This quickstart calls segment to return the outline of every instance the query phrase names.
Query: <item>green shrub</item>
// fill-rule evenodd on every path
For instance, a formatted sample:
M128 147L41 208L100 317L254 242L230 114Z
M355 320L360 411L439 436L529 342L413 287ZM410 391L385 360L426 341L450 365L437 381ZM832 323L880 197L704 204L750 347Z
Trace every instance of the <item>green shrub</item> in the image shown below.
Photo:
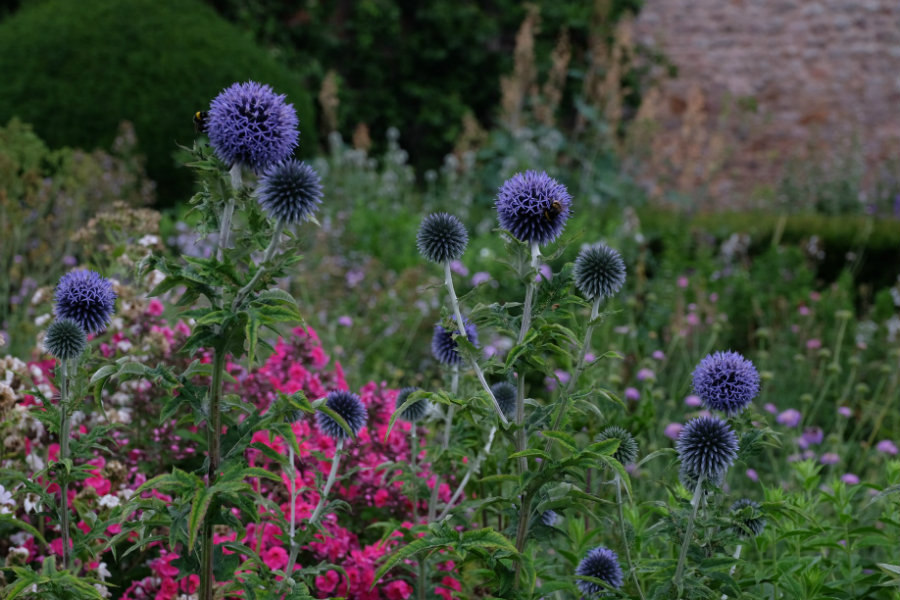
M148 172L159 184L160 204L167 205L190 194L191 178L183 169L178 171L172 158L174 142L189 145L193 137L192 114L205 107L220 90L235 81L252 79L271 84L276 91L286 94L297 109L303 133L301 152L309 155L314 149L312 100L294 75L211 9L194 0L49 0L30 3L0 24L0 70L5 78L0 94L0 124L15 116L34 125L36 133L51 146L108 147L121 120L134 122L141 150L147 157Z

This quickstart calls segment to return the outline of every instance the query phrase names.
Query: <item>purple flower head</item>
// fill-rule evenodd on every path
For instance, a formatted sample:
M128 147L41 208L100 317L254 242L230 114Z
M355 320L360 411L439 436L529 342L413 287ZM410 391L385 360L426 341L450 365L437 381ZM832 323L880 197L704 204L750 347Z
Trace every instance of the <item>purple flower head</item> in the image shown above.
M703 401L706 407L723 412L730 417L740 413L758 395L760 380L759 375L753 364L738 353L729 351L709 355L702 360L693 373L693 390Z
M840 463L840 458L838 454L831 452L823 454L820 458L820 463L827 465L834 465Z
M630 401L636 401L640 400L641 395L639 390L633 387L626 387L624 394L626 399Z
M357 435L366 422L368 416L367 411L359 396L349 391L332 391L327 396L325 404L344 419L353 436ZM333 418L322 411L316 413L318 427L321 433L330 437L336 441L346 439L350 436Z
M856 485L861 481L857 475L848 472L841 476L841 481L849 485Z
M702 400L698 396L694 395L690 395L685 398L684 402L688 406L696 408L702 405Z
M898 455L898 449L896 445L890 440L882 440L876 444L876 449L880 452L891 455Z
M837 412L842 416L848 418L852 416L852 411L849 407L845 406L842 406L838 408Z
M664 430L664 435L669 438L673 440L677 440L681 433L684 428L683 424L674 422L667 425Z
M575 261L573 274L576 287L584 296L591 299L612 297L619 292L624 284L626 276L626 266L619 252L602 243L599 243L582 248Z
M541 523L548 527L552 527L556 525L560 520L559 514L552 510L543 511L540 517Z
M576 568L575 574L591 577L602 580L611 587L617 589L623 585L623 574L616 553L608 548L599 546L589 551ZM602 585L590 581L580 580L577 584L582 593L589 597L596 597L607 590Z
M689 472L712 479L724 473L737 457L738 440L734 432L727 423L715 417L700 417L689 421L680 434L676 443L676 449L683 466Z
M765 410L771 414L776 414L778 413L778 409L776 405L772 403L766 403L764 406L764 410Z
M807 445L814 445L821 444L824 438L823 430L819 427L806 427L802 436L802 438Z
M471 279L471 286L477 286L483 283L487 282L491 280L491 275L487 272L481 271L474 274Z
M308 220L318 208L322 200L322 187L319 175L310 165L292 159L270 165L260 179L255 193L260 205L270 218L276 221L282 221L286 224L297 224Z
M49 326L44 339L44 346L48 353L60 360L68 360L78 357L85 350L87 343L86 333L80 324L70 319L59 319Z
M207 123L207 130L211 145L219 158L229 165L244 164L257 173L265 170L268 166L288 159L297 145L299 136L297 115L293 105L285 102L286 97L275 93L270 86L250 81L244 83L236 83L222 91L211 103Z
M623 465L634 463L638 459L639 448L638 444L630 432L618 426L610 426L601 431L594 440L598 442L610 439L619 439L619 446L612 456Z
M754 470L756 469L748 468L746 472L746 475L751 481L758 482L759 478L758 473Z
M641 382L651 380L655 380L655 373L650 369L646 368L642 368L637 372L636 376L637 380Z
M56 289L56 314L61 319L71 319L80 325L88 334L100 332L109 323L113 313L116 296L111 282L92 270L76 270L68 273L61 278Z
M796 427L802 419L801 413L795 409L791 408L784 411L775 418L777 422L788 427Z
M402 419L413 423L421 419L429 408L429 401L426 399L422 399L415 402L405 409L400 415ZM395 407L397 410L406 402L413 393L419 390L419 388L413 387L406 387L400 390L396 398Z
M751 500L745 498L738 500L731 505L730 511L735 519L735 524L732 530L740 537L754 537L760 535L765 527L766 523L766 518L762 516L759 504Z
M557 239L570 215L571 198L565 186L548 176L546 172L527 171L515 175L506 181L499 189L495 203L500 226L509 231L519 240L530 243L547 244Z
M491 391L499 406L504 415L510 418L515 415L517 391L515 385L506 381L502 381L491 386Z
M423 257L432 262L441 263L456 261L464 254L468 241L468 234L466 228L456 216L446 213L441 212L428 215L423 219L417 234L417 248Z
M440 362L451 365L459 364L463 358L459 355L457 342L452 336L459 331L449 331L439 324L436 324L432 341L432 353ZM477 330L474 324L465 319L464 324L466 332L466 336L470 343L477 347L479 346L477 335Z

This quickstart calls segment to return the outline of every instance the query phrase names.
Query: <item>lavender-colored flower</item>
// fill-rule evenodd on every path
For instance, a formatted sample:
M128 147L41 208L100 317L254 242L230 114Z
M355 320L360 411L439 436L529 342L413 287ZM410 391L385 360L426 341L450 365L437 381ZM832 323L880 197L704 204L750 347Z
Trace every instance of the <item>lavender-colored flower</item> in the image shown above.
M275 93L270 86L250 81L244 83L236 83L222 91L211 103L207 123L207 130L211 145L218 156L229 165L244 164L256 172L261 172L271 165L288 159L297 145L299 134L298 128L299 121L293 105L285 102L286 97Z
M505 417L511 418L515 414L517 392L516 387L512 384L508 382L502 381L491 386L491 391Z
M744 498L738 500L731 505L730 510L732 516L736 518L733 530L739 537L754 537L759 535L765 527L767 521L760 511L760 505L752 500Z
M820 458L820 463L827 465L834 465L840 463L840 458L838 454L831 452L823 454Z
M620 443L613 456L617 461L624 465L634 463L637 459L639 451L639 445L630 432L619 426L609 426L602 431L595 437L596 441L603 441L609 439L618 439Z
M85 350L87 343L87 336L81 325L72 319L60 319L51 324L44 339L44 346L47 352L59 360L68 360L78 357Z
M591 577L602 580L611 587L617 589L623 585L623 573L619 563L617 553L601 545L589 551L576 568L575 574ZM590 597L599 597L606 589L602 585L590 581L580 580L577 584L582 593Z
M687 406L695 408L702 405L702 400L698 396L694 395L690 395L685 398L684 402Z
M802 421L802 416L800 412L795 409L787 409L778 415L776 419L777 422L788 427L796 427Z
M853 473L847 473L841 475L841 481L848 485L854 485L859 484L860 480L858 476Z
M368 416L366 409L358 395L348 391L331 391L326 398L326 406L342 417L349 428L352 435L356 436L365 424ZM335 440L344 440L350 436L333 418L322 411L316 413L318 427L321 432Z
M451 365L458 364L461 362L462 358L459 353L457 343L452 335L460 333L455 330L453 332L449 331L439 324L436 324L432 341L432 353L440 362ZM466 336L470 343L477 347L479 346L477 335L477 330L474 324L464 319L464 324L466 332Z
M759 392L760 378L754 364L738 353L730 351L726 352L717 352L704 358L696 368L693 374L693 390L703 401L706 407L724 412L729 417L738 414L746 408Z
M506 181L499 189L495 203L500 226L509 231L522 242L545 244L552 242L558 238L569 216L572 199L565 186L548 176L546 172L528 171L515 175Z
M748 468L746 471L746 475L751 481L758 482L759 478L758 473L754 470L756 469Z
M424 218L417 233L417 247L421 255L429 261L440 263L458 260L463 254L468 242L468 234L466 228L456 216L441 212L430 214Z
M881 440L876 445L876 450L883 453L890 455L898 455L898 449L896 445L890 440Z
M116 296L111 282L92 270L76 270L68 273L61 278L56 289L56 314L61 319L71 319L80 325L88 333L96 333L102 330L109 323L114 310Z
M838 408L837 413L846 418L850 418L853 414L851 409L846 406L842 406Z
M819 427L809 427L804 430L802 437L807 446L821 444L824 439L824 431Z
M619 252L602 243L598 243L582 249L575 260L573 273L575 284L578 290L588 298L608 298L618 293L624 284L627 270Z
M296 224L309 220L322 201L322 186L320 176L309 164L290 159L269 166L261 177L255 194L260 205L270 218L276 221L282 221L286 224Z
M778 409L776 405L770 402L771 403L766 403L764 406L764 410L769 413L772 414L776 414L778 413Z
M624 394L626 399L630 401L638 401L641 395L639 390L633 387L626 387Z
M655 380L655 373L651 369L647 368L642 368L637 372L636 376L637 380L642 382L645 381L650 381Z
M689 421L680 434L676 443L676 449L683 466L692 473L709 478L713 478L724 473L737 457L738 443L737 437L729 425L716 417L699 417Z
M684 428L683 424L674 422L667 425L664 430L664 435L669 438L673 440L677 440L681 433Z
M483 283L486 283L492 279L491 275L488 272L480 271L475 273L472 277L470 282L472 286L477 286Z
M542 512L540 519L542 524L548 527L553 527L560 519L559 514L552 510L547 510Z
M422 399L415 402L409 406L401 413L400 417L409 422L415 422L421 419L429 407L429 403L427 399ZM398 394L396 399L395 408L398 409L408 400L409 396L419 389L415 387L404 387Z

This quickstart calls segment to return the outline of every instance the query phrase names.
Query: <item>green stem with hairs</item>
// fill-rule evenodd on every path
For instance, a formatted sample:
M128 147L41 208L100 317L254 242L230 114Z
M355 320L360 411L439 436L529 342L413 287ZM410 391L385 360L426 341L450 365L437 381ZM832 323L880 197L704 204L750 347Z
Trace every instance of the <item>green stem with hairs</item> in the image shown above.
M627 539L623 507L622 492L622 483L619 475L616 474L615 479L617 504L618 508L618 515L622 539L622 544L625 549L626 559L627 563L637 590L641 600L646 600L636 572L630 553L630 545Z
M69 456L69 439L70 433L68 409L68 360L60 360L60 440L59 461L65 461ZM63 569L67 570L71 565L71 551L69 545L70 536L69 525L68 486L68 473L60 486L61 492L61 506L60 523L62 538L62 555Z
M441 482L441 478L440 474L435 474L435 482L431 492L428 511L428 522L434 522L436 515L439 490ZM454 412L454 405L447 406L441 447L443 452L448 451ZM459 366L456 364L452 366L451 385L451 396L455 397L458 392L459 374Z
M223 376L225 368L225 354L223 350L214 349L212 380L210 388L207 421L207 435L209 464L207 475L209 487L213 486L217 478L221 457L220 439L222 426L221 421L221 411L220 407L223 393ZM214 571L213 567L214 547L212 515L208 513L204 521L201 552L201 579L200 600L213 600L214 594Z
M279 244L282 232L284 228L284 221L279 218L274 229L272 238L265 252L264 258L256 272L249 282L241 289L235 297L232 307L232 313L236 310L247 296L252 292L254 287L258 282L266 270L265 265L270 261L274 254L275 250Z
M703 491L702 485L704 480L704 476L700 475L697 482L691 502L692 510L681 549L673 582L678 592L678 597L681 598L682 588L682 581L687 552L693 535L694 526L701 495Z
M473 474L479 467L482 461L489 453L497 430L497 426L492 426L482 454L471 461L468 469L465 475L439 517L438 520L441 520L448 515L453 505L462 494L466 485Z

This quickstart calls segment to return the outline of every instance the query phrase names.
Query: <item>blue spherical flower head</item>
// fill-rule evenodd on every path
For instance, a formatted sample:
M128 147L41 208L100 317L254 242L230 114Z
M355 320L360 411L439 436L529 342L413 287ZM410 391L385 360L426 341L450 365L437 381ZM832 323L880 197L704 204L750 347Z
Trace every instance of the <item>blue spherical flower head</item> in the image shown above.
M696 395L700 397L707 408L721 411L730 417L740 413L749 405L759 392L760 384L760 376L752 363L737 352L717 352L705 357L696 368L693 374L693 388Z
M221 92L211 103L207 121L207 131L211 145L218 156L228 165L241 164L247 166L257 173L262 171L270 165L283 161L290 157L297 144L299 134L298 127L299 121L293 105L285 102L286 97L275 93L270 86L249 81L245 83L236 83Z
M447 213L433 213L424 218L417 234L417 247L419 251L427 260L438 263L443 263L458 259L464 254L468 241L468 234L465 227L458 218Z
M56 289L56 314L61 319L71 319L80 325L86 333L96 333L104 329L109 322L113 313L116 296L111 282L92 270L77 270L68 273L61 278Z
M589 551L576 568L575 574L591 577L602 580L613 588L618 589L623 585L623 573L618 560L617 553L601 545ZM595 582L581 580L576 583L583 594L589 597L598 597L607 589Z
M598 243L581 250L575 261L573 273L576 287L589 299L598 298L608 298L618 293L625 282L626 270L625 264L619 252L602 243Z
M551 509L542 512L540 518L542 524L548 527L552 527L556 525L561 519L558 513L557 513Z
M459 364L463 359L459 353L457 342L452 336L459 332L446 330L441 324L436 324L431 346L434 357L441 362L446 364L453 365ZM477 332L475 325L466 319L464 323L467 338L474 346L479 347Z
M601 431L596 437L596 441L604 441L610 439L618 439L620 443L613 456L617 461L624 465L631 464L637 460L639 449L638 444L630 432L618 426L610 426Z
M571 212L571 198L565 186L548 176L546 172L527 171L515 175L504 183L499 189L495 203L500 226L509 231L520 241L531 243L546 244L558 239Z
M759 504L749 499L744 498L738 500L731 505L730 510L732 515L738 519L733 529L739 537L754 537L759 535L765 527L767 522L765 518L761 513Z
M400 417L405 420L411 422L415 422L421 419L426 412L429 406L429 400L422 399L415 402L408 407L401 413ZM415 387L405 387L398 393L395 404L395 409L398 409L410 398L408 397L419 389Z
M715 481L725 473L737 457L738 440L734 432L726 422L715 416L693 418L682 430L676 443L676 448L683 467L688 473Z
M491 386L491 391L499 406L506 417L511 418L515 413L517 393L516 387L512 384L505 381L501 381Z
M260 179L255 193L260 205L270 218L276 221L282 221L286 224L297 224L308 220L318 208L322 200L322 186L320 176L309 164L290 159L270 166Z
M70 319L60 319L51 324L44 339L44 347L51 355L60 360L69 360L80 356L86 348L87 342L87 336L81 325Z
M367 421L367 411L358 395L348 391L333 391L327 395L325 404L343 418L347 424L354 438ZM321 432L337 441L346 439L350 436L332 417L319 410L316 415L318 427Z

